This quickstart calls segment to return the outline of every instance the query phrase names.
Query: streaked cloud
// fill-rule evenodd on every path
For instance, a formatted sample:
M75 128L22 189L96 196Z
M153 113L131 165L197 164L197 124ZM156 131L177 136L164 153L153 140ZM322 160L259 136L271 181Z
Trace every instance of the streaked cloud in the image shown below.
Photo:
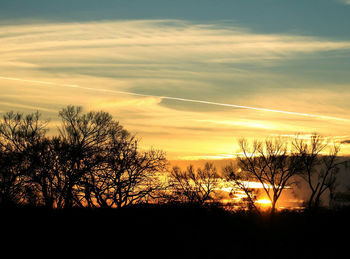
M338 2L343 3L349 5L350 5L350 0L338 0Z
M316 88L310 83L289 73L277 73L273 70L293 60L321 59L334 53L349 54L350 42L316 37L286 34L264 34L251 31L245 28L216 24L199 24L178 20L137 20L76 23L61 23L2 26L0 30L0 88L2 92L0 99L0 112L11 109L28 111L39 109L48 117L54 117L59 109L69 104L83 105L87 110L100 109L109 111L129 129L138 134L145 145L163 148L172 155L212 157L233 152L234 138L242 136L255 137L271 134L292 134L297 131L306 132L318 131L325 134L345 135L344 121L329 121L330 117L349 119L349 106L350 90L348 84L331 84L323 81ZM299 116L303 114L317 116Z
M189 59L193 62L235 63L260 62L275 62L302 53L346 49L350 49L350 43L345 41L336 42L318 38L294 35L266 35L253 33L241 28L222 28L218 25L202 25L170 20L143 20L139 21L119 21L115 22L51 24L45 25L11 26L2 27L0 34L2 42L1 56L8 57L7 62L19 59L14 65L30 66L37 65L65 65L69 67L74 67L78 64L84 67L89 65L100 66L107 64L113 64L118 65L128 63L145 65L145 62L153 61L150 64L160 64L165 61L174 64ZM81 64L80 61L89 61L91 64ZM72 54L64 59L61 55Z

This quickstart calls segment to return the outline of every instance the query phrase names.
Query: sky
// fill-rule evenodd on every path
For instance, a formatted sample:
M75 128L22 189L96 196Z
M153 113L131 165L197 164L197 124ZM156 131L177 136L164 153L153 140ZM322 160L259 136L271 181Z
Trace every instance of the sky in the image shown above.
M316 132L330 138L337 143L343 143L342 150L344 154L350 154L350 1L346 0L220 0L147 0L113 0L0 0L0 114L12 110L27 113L39 110L45 118L50 118L51 133L54 134L58 111L70 104L82 106L85 111L96 110L106 110L127 129L139 137L144 149L153 148L165 150L169 159L228 158L237 153L237 139L243 137L251 139L279 136L290 136L299 133L307 135Z

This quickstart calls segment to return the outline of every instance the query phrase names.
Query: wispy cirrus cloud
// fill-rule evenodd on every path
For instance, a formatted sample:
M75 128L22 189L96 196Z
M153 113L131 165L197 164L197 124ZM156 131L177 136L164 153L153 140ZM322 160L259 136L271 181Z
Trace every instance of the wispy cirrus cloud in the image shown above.
M338 0L338 2L345 4L350 5L350 0Z
M200 25L174 20L143 20L135 21L98 22L37 25L19 26L3 26L0 34L2 41L1 55L12 59L22 59L23 64L27 61L33 65L48 65L52 62L74 66L80 61L90 61L92 65L131 63L135 64L152 61L151 64L158 64L164 62L175 64L189 59L198 62L228 62L232 63L266 61L284 59L302 53L346 49L350 49L350 42L344 41L331 41L319 38L294 35L268 35L253 33L238 27L227 28L216 25ZM62 55L71 54L75 54L64 59ZM49 53L51 60L46 59Z
M1 41L0 46L0 67L3 75L16 77L20 72L23 78L35 75L34 79L46 78L56 74L70 79L84 76L102 80L105 87L105 79L118 80L118 87L135 90L139 92L163 95L186 94L178 97L202 97L211 96L221 98L218 93L222 92L224 97L229 96L237 89L241 93L268 87L283 79L279 75L265 72L258 69L267 66L277 66L294 59L302 59L307 55L320 55L333 51L350 51L350 41L334 41L326 39L296 35L270 34L254 33L244 28L214 24L198 24L177 20L139 20L137 21L115 21L76 23L4 26L0 30ZM92 84L90 78L87 83Z
M297 118L297 114L315 114L333 117L347 118L347 109L339 100L349 96L349 92L331 91L333 85L326 85L327 90L316 91L307 85L302 92L293 88L294 81L286 75L265 70L266 67L277 67L291 60L302 59L306 56L320 58L323 54L333 52L343 53L350 50L350 42L297 35L256 33L244 28L214 24L198 24L177 20L137 20L131 21L115 21L5 26L0 27L0 67L1 71L0 88L2 92L0 100L0 110L13 109L33 109L37 107L50 114L67 104L83 105L87 109L103 109L110 112L128 128L141 134L148 145L157 144L174 153L196 149L206 154L225 153L231 144L232 134L255 136L260 134L302 131L330 131L326 120L320 124L319 117ZM268 109L279 111L289 111L293 113L267 113ZM338 132L341 126L336 120L333 130ZM10 82L5 77L24 79ZM233 104L237 106L214 105L212 103ZM122 95L123 90L135 95ZM40 82L53 82L50 86ZM81 88L64 87L77 85ZM347 84L341 89L348 89Z

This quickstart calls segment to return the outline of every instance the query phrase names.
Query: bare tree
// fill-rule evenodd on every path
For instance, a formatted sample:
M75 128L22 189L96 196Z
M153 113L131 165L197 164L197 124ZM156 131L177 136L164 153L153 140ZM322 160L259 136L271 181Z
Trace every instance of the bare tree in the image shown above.
M0 145L4 150L14 152L21 152L35 143L45 136L47 131L46 127L48 122L40 120L40 116L41 116L39 112L29 114L25 116L21 113L15 113L11 111L3 115L2 119L0 123Z
M117 121L113 120L110 114L103 112L90 112L86 114L81 114L81 108L69 107L59 112L64 124L60 130L63 141L67 143L69 148L68 152L69 156L64 163L66 166L63 170L65 180L62 189L66 194L65 203L74 201L78 206L103 207L124 207L144 200L155 195L156 191L160 189L161 184L157 179L156 174L164 171L167 163L164 152L155 150L145 151L140 151L138 147L138 140L122 127Z
M83 202L87 193L84 184L84 178L97 167L103 160L102 155L109 136L113 133L119 131L121 127L118 122L114 121L111 115L105 112L89 112L83 115L81 107L68 106L68 107L60 111L59 115L62 121L62 126L59 128L61 145L59 147L62 149L58 150L58 159L61 159L60 166L61 191L64 192L64 207L72 207L73 205L84 206Z
M309 187L310 192L310 196L307 203L307 207L310 209L317 209L320 205L322 195L328 190L331 196L335 192L336 182L336 176L339 170L338 168L339 162L337 156L340 150L340 146L335 144L330 145L323 137L315 133L308 139L297 136L293 141L293 147L294 147L296 156L298 156L303 167L303 170L301 175ZM328 154L323 154L323 152L328 152Z
M186 171L182 171L179 167L174 167L171 172L170 181L173 193L175 195L175 199L179 199L183 201L191 203L204 204L206 201L214 199L214 195L219 184L218 181L219 176L218 175L216 169L212 163L206 163L204 168L198 168L196 172L194 168L191 164Z
M243 192L245 196L241 199L240 203L242 204L239 204L244 206L245 202L249 210L252 210L258 213L260 213L259 209L258 208L255 204L256 201L259 193L259 190L258 190L252 186L251 177L246 173L242 171L242 170L232 163L223 168L223 175L224 175L227 182L232 183L231 186L231 196L233 196L238 192Z
M25 201L22 199L25 192L23 184L24 180L21 168L21 157L11 152L5 151L4 148L1 148L0 153L0 204L5 205L20 204Z
M140 151L138 147L138 140L127 131L105 111L83 113L80 107L69 106L58 113L63 123L59 129L59 135L51 138L45 137L47 123L40 120L40 114L36 113L25 116L19 113L6 113L0 123L0 203L10 202L18 204L30 202L34 204L54 208L69 208L73 206L104 207L121 207L151 199L157 198L158 192L164 188L164 184L161 180L161 173L165 170L167 163L164 152L156 150Z
M155 150L143 151L138 151L138 141L131 137L125 137L121 139L115 140L110 144L106 158L106 165L105 169L98 172L95 176L95 188L93 192L99 205L105 207L115 207L119 208L129 206L136 203L145 202L150 199L156 199L158 192L164 189L164 185L160 178L166 167L167 163L164 152Z
M300 170L300 164L297 157L290 155L288 144L289 143L279 138L267 139L264 141L254 141L252 145L248 144L247 140L241 139L239 143L242 155L238 157L238 165L249 181L254 181L260 183L265 193L271 202L271 213L275 212L276 204L283 190L292 183L292 177L296 175Z
M28 203L28 197L32 200L36 197L33 184L29 179L33 166L34 162L38 155L36 152L34 147L45 137L47 122L40 120L40 112L29 114L25 116L21 113L7 112L2 118L0 122L0 149L1 155L0 159L1 163L0 192L0 199L2 203L12 202L17 203Z
M53 169L55 168L55 153L53 152L51 140L47 138L43 138L28 149L28 154L30 154L29 164L27 176L30 183L32 184L33 194L36 198L37 205L44 206L49 208L53 208L54 204L56 191L53 185L54 179Z

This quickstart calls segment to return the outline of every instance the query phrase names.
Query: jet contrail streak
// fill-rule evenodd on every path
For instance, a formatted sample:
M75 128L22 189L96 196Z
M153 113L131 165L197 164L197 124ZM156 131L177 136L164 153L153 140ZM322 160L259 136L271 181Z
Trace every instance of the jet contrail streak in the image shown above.
M44 81L31 80L16 78L8 77L4 77L0 76L0 80L1 79L24 82L43 84L47 85L56 86L60 86L80 89L93 91L110 93L117 94L121 94L137 96L146 97L154 97L162 99L173 100L179 101L186 102L198 103L211 105L228 107L246 109L261 111L292 115L299 116L309 117L321 119L334 120L350 122L350 119L341 118L321 115L302 113L288 111L278 110L263 108L230 104L221 103L201 100L183 98L166 96L162 96L145 94L141 94L130 92L113 90L105 89L99 89L81 86L73 84L63 84Z

